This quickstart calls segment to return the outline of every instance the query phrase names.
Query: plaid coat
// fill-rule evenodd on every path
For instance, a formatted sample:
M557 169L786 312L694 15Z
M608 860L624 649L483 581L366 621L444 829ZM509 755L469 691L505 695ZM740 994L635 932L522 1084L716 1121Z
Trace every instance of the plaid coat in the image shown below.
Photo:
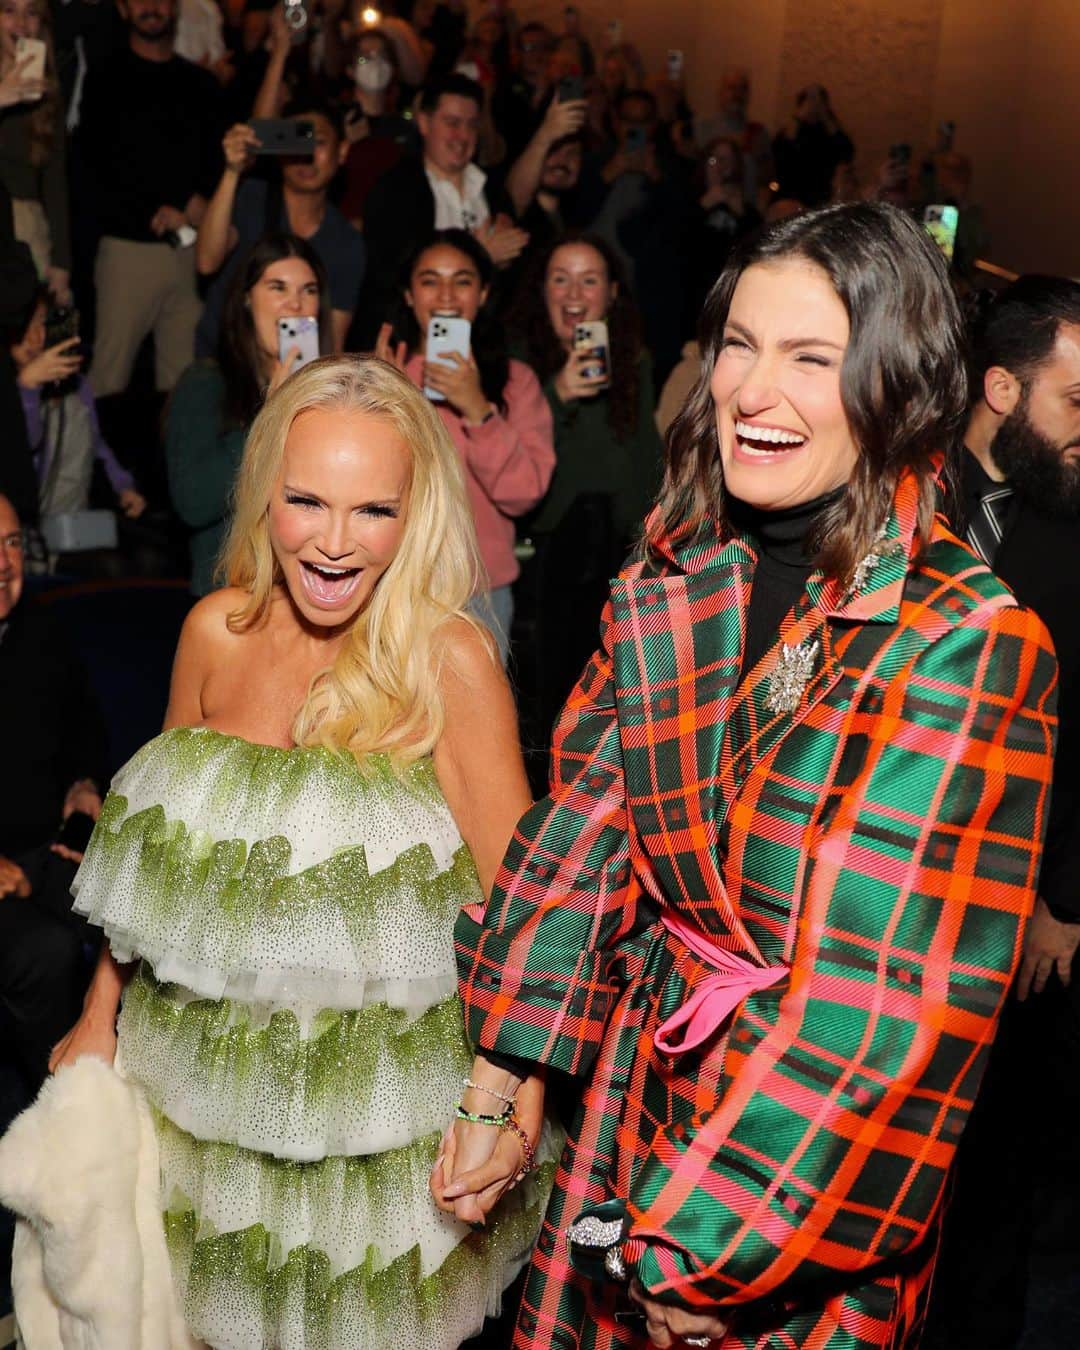
M469 1029L476 1045L583 1077L583 1103L565 1150L519 1314L516 1347L645 1346L645 1334L618 1284L588 1280L570 1266L565 1231L582 1210L621 1198L630 1219L623 1255L652 1296L695 1310L729 1310L733 1326L722 1347L904 1348L917 1345L946 1174L972 1104L1034 901L1052 768L1056 663L1047 631L938 519L927 551L912 561L917 495L913 479L902 481L875 565L847 597L816 573L780 630L784 643L818 642L812 673L794 712L771 712L766 701L778 646L740 680L746 609L756 558L748 538L708 539L672 549L665 565L634 564L614 582L600 647L570 699L556 732L552 792L521 819L485 913L463 912L456 934ZM674 1058L656 1049L653 1033L713 971L657 919L667 909L756 965L786 965L784 979L747 997L701 1049Z

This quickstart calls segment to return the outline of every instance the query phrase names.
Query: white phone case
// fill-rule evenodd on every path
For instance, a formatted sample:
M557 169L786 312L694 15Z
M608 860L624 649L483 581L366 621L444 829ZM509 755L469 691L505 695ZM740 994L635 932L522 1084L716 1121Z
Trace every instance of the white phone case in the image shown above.
M22 37L17 40L16 47L16 64L18 65L29 56L30 59L20 78L28 80L43 80L45 75L46 46L44 40Z
M457 317L434 316L429 320L425 355L428 362L437 362L452 368L455 363L447 359L447 353L456 352L465 357L469 356L471 340L471 325L468 319ZM445 400L443 394L425 385L423 392L430 401L440 402Z
M294 348L300 348L300 356L291 369L294 372L320 356L318 320L312 317L288 317L278 319L279 360L284 361L289 352Z

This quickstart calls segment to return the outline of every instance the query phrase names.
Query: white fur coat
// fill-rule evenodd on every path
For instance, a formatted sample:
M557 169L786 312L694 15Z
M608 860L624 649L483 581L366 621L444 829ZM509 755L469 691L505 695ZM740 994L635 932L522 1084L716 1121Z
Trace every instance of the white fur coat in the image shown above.
M157 1141L147 1103L138 1089L100 1059L85 1056L47 1080L34 1104L16 1118L0 1141L0 1200L18 1215L12 1276L17 1324L25 1350L197 1350L201 1343L190 1337L176 1304L160 1209Z

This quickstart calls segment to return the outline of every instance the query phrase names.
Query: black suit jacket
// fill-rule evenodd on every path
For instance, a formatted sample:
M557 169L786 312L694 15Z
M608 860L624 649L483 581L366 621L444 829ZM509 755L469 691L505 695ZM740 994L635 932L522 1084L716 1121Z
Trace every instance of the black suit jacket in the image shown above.
M1080 519L1053 518L1038 510L1018 490L1006 518L1002 541L991 564L995 573L1009 586L1021 604L1031 608L1043 619L1054 641L1059 663L1059 729L1048 830L1039 890L1056 917L1080 922ZM963 479L968 501L978 466L972 455L965 450ZM953 502L952 519L958 533L964 534L967 513L963 500Z
M405 282L403 271L412 256L435 228L435 202L421 157L410 157L399 162L374 184L365 202L363 232L368 251L365 279L348 342L349 350L368 351L373 349L379 326L390 318ZM492 215L507 209L504 196L495 190L490 181L485 185L484 194Z

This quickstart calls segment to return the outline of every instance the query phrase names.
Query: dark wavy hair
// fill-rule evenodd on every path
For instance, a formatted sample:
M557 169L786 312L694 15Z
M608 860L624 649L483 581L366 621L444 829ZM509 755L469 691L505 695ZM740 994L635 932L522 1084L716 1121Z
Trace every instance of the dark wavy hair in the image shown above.
M293 257L301 259L311 267L319 286L319 314L320 350L325 353L332 349L329 290L326 271L320 258L306 241L292 234L272 233L263 236L251 246L235 268L226 291L218 339L217 358L225 383L225 419L227 425L247 427L265 398L265 383L262 376L260 354L248 298L249 293L269 266L283 259Z
M397 299L390 318L395 336L405 342L410 355L420 348L421 336L414 312L404 299L404 292L410 288L412 276L422 255L437 246L449 246L470 259L477 270L482 288L490 288L494 274L491 256L468 231L452 228L433 231L412 253L401 272ZM480 308L472 325L470 342L485 397L502 411L506 412L505 391L509 378L509 360L504 331L493 310L489 293L488 301Z
M522 346L527 360L543 384L554 377L566 364L567 354L550 321L545 298L545 280L553 255L565 245L578 243L592 248L604 260L609 279L617 285L617 293L607 316L610 350L610 386L598 397L606 399L609 425L618 440L628 440L636 430L639 414L641 361L643 352L639 317L620 259L607 241L596 235L585 233L570 233L553 241L536 255L525 271L507 320L513 341Z
M710 383L735 288L743 272L752 265L798 259L814 264L826 274L849 315L850 335L840 371L841 399L859 454L845 493L827 510L814 539L815 561L826 575L848 584L888 513L901 475L910 469L919 479L918 547L928 543L937 498L935 455L953 450L966 413L967 382L962 319L940 250L908 215L888 204L868 202L827 207L778 222L739 244L706 301L700 327L702 362L700 379L667 433L665 477L645 544L654 545L662 535L686 536L710 520L728 534L721 460Z
M1007 370L1017 378L1025 388L1029 387L1038 370L1051 356L1062 324L1080 325L1080 282L1056 276L1028 274L996 293L979 292L967 302L971 352L972 398L976 401L982 394L982 379L988 369L997 366Z

